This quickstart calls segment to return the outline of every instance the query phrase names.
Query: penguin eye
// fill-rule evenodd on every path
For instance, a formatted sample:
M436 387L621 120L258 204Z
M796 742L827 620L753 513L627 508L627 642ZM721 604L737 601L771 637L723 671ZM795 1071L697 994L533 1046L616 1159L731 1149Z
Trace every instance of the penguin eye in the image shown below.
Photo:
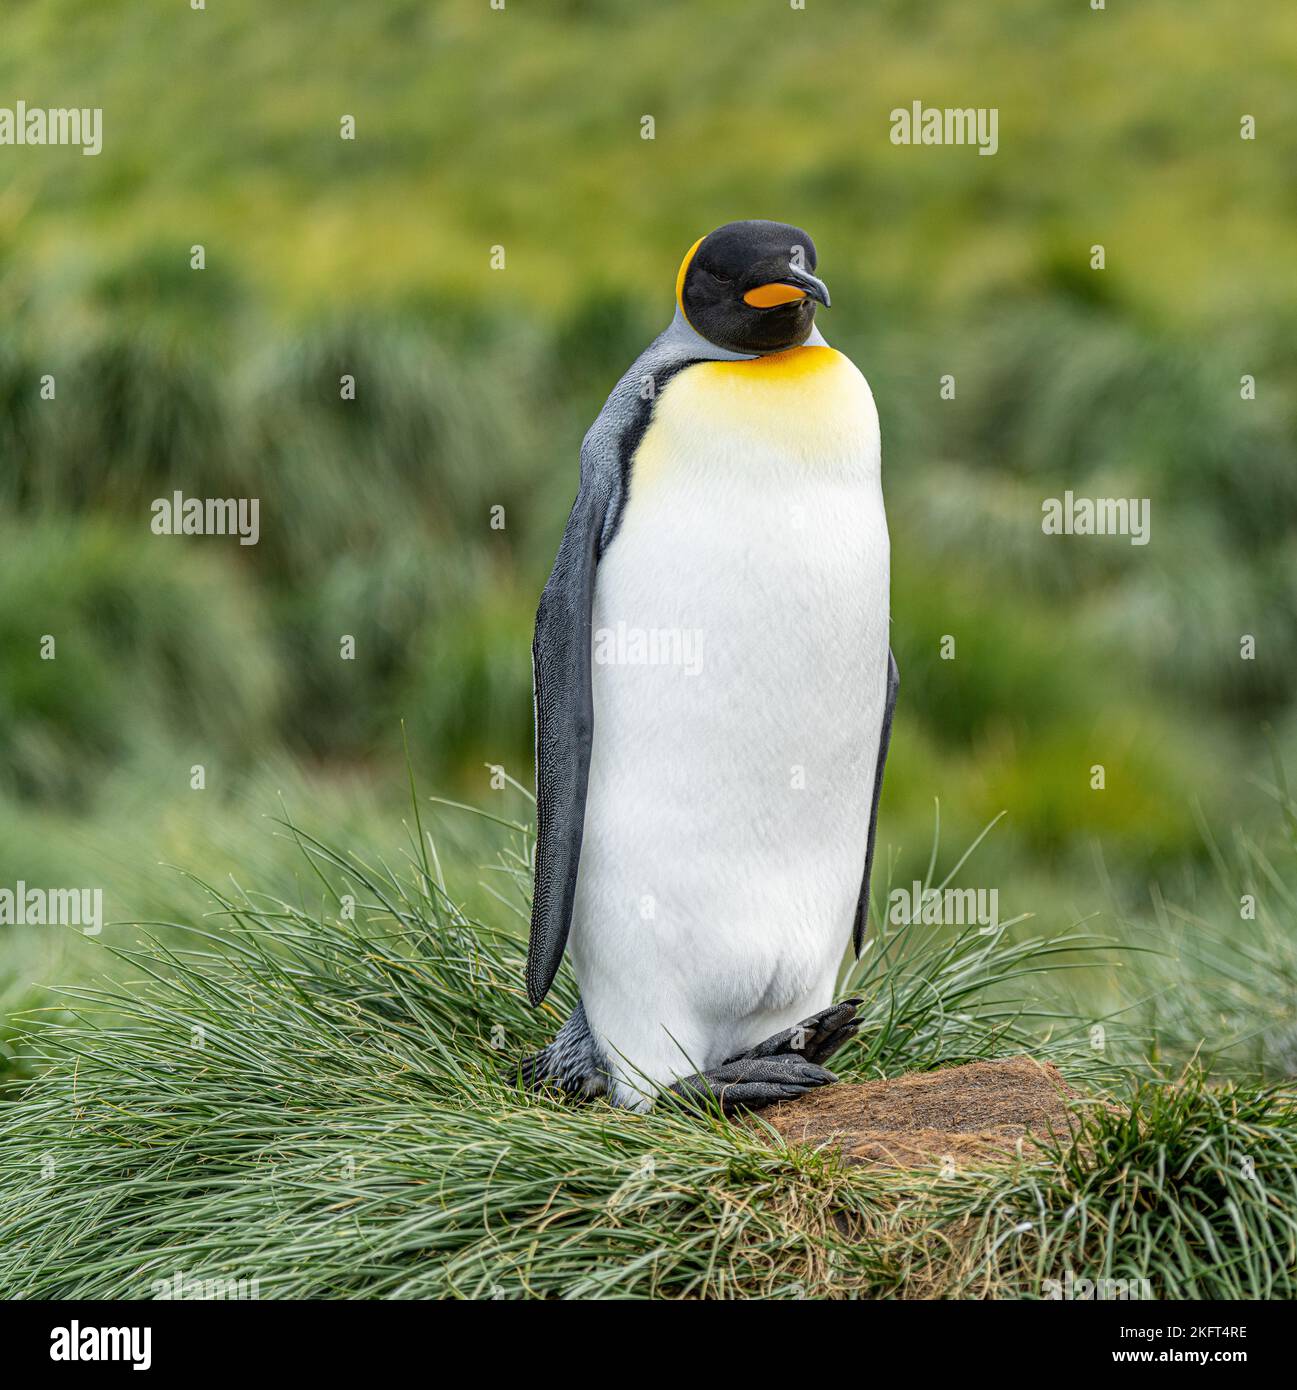
M717 283L723 285L728 285L733 283L732 277L728 277L721 275L714 271L709 270L707 273Z

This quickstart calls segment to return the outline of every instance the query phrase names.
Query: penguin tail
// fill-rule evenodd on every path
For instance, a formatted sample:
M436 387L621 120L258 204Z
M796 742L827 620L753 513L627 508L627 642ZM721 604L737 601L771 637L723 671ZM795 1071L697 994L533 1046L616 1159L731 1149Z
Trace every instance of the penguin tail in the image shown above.
M607 1092L606 1068L587 1023L582 1006L579 1002L552 1042L538 1052L523 1058L518 1065L519 1082L524 1089L536 1092L553 1089L568 1097L585 1099Z
M544 1089L545 1083L553 1074L550 1045L531 1055L524 1057L518 1065L519 1084L526 1090L533 1091Z

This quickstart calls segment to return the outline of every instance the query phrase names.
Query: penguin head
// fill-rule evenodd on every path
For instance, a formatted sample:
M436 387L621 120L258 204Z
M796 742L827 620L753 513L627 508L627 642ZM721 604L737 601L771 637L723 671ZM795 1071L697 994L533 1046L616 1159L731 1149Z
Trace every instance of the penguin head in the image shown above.
M828 288L813 274L818 260L810 235L795 226L771 221L755 220L728 223L700 239L686 255L677 277L677 305L690 326L711 343L733 352L759 354L781 351L802 345L812 332L816 304L830 305Z

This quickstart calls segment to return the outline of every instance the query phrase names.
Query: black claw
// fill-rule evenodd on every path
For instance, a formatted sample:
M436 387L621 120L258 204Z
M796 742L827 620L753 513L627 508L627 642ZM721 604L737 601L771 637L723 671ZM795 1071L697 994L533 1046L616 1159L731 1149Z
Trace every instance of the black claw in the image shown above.
M836 1082L834 1074L797 1053L785 1052L769 1057L747 1057L732 1060L708 1072L695 1074L676 1083L669 1090L690 1103L718 1104L723 1114L732 1115L740 1111L757 1110L786 1099L790 1099L818 1086Z
M856 1035L860 1025L859 1020L854 1020L826 1037L810 1055L812 1060L822 1063L828 1060Z
M736 1057L730 1061L791 1055L801 1056L813 1062L824 1062L853 1036L860 1023L855 1017L861 998L850 998L830 1007L796 1025L777 1034Z

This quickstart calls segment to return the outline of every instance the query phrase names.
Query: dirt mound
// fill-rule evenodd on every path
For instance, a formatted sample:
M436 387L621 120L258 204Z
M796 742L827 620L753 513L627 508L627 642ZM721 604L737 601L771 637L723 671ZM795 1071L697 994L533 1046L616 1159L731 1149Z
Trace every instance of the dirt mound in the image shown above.
M790 1144L839 1147L848 1161L906 1167L947 1164L959 1169L1009 1159L1032 1144L1031 1135L1063 1137L1077 1128L1079 1094L1065 1083L1055 1066L1024 1057L987 1061L873 1082L827 1086L760 1113Z

